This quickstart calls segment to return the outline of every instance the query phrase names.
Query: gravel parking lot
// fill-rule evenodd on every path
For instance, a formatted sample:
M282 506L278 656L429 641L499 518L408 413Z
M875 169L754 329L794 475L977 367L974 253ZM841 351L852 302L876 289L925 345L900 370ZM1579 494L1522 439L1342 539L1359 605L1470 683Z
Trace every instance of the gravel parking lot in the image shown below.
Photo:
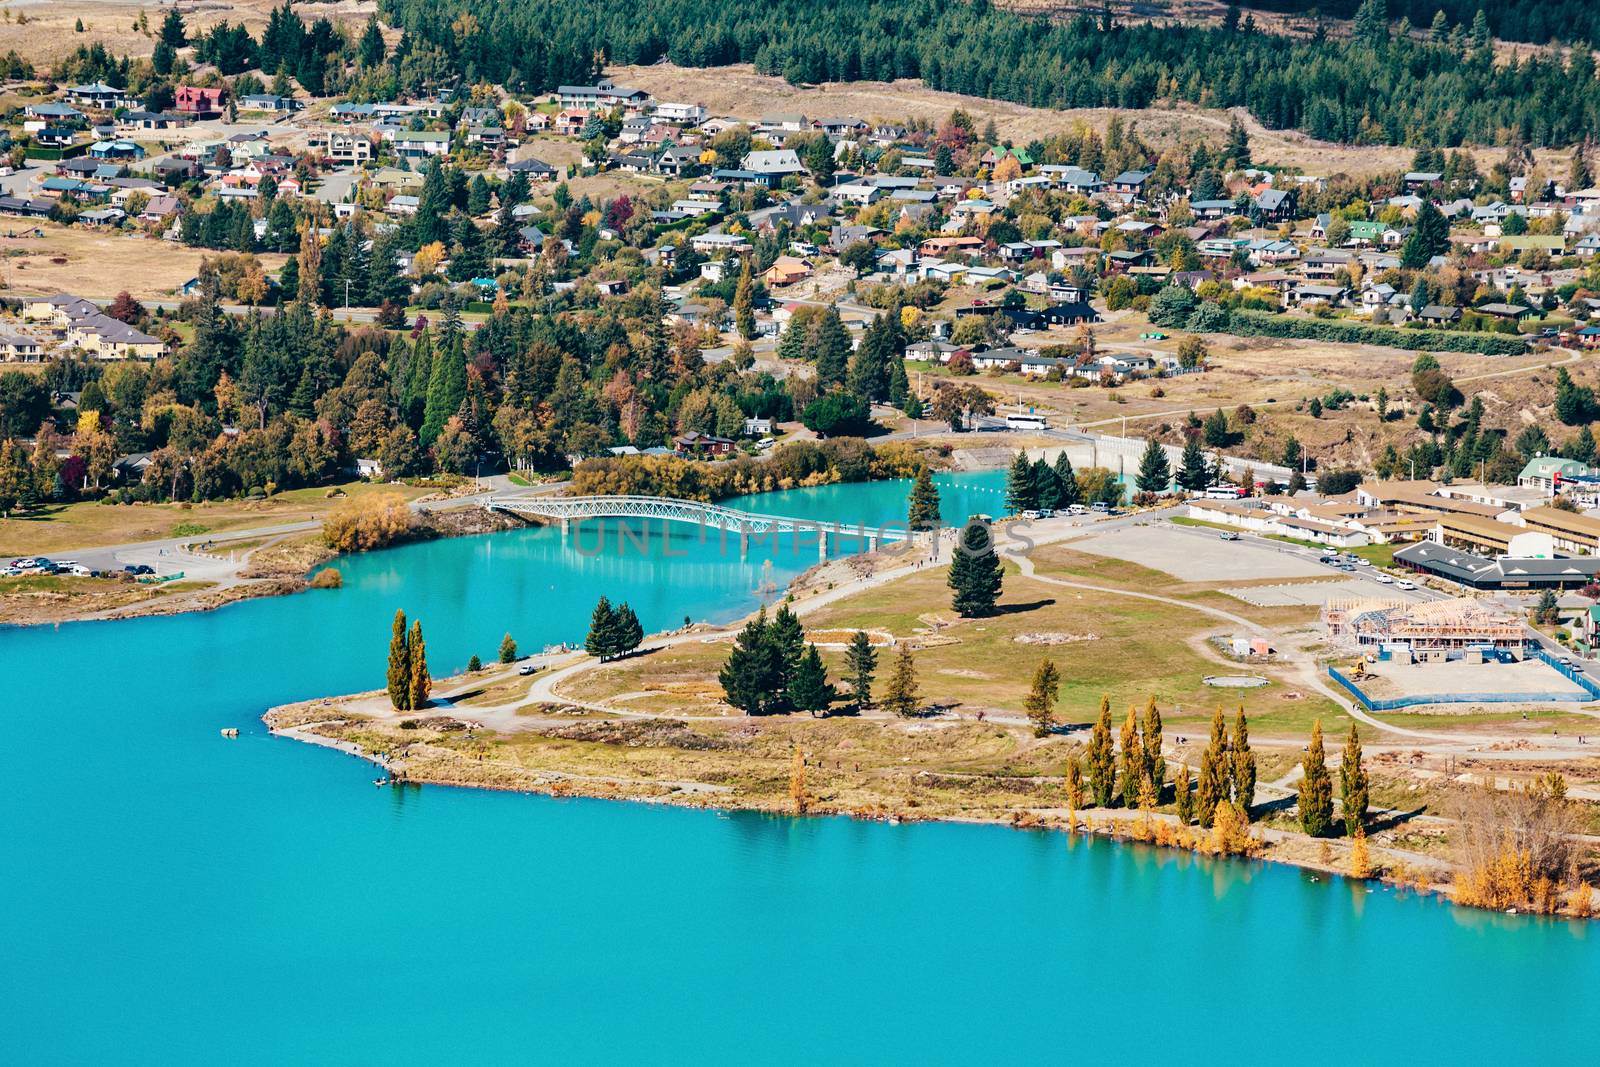
M1244 541L1223 541L1216 532L1153 525L1128 527L1074 541L1071 547L1090 553L1129 561L1162 571L1187 582L1224 582L1256 579L1330 577L1336 573L1313 561Z

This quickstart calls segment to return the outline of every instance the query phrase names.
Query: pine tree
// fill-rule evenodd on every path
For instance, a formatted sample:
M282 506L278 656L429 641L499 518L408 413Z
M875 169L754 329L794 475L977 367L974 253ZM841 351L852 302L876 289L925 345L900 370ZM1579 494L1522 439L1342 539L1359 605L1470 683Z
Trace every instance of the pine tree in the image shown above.
M1115 766L1112 745L1110 706L1108 697L1103 696L1100 705L1099 715L1093 728L1088 746L1087 757L1090 788L1096 805L1103 808L1111 806L1114 789Z
M172 49L180 49L186 46L188 42L184 20L177 7L169 8L164 18L160 31L160 41Z
M1186 762L1181 768L1178 776L1175 780L1175 800L1176 814L1180 825L1187 826L1193 821L1194 797L1191 786L1192 778L1190 770Z
M733 298L733 308L737 332L746 340L755 338L756 328L754 309L754 284L752 270L752 256L745 256Z
M856 631L846 651L848 676L852 689L852 696L858 708L870 707L872 701L871 692L877 660L877 654L868 635L863 631Z
M1256 759L1249 745L1247 718L1241 703L1237 711L1231 755L1232 789L1236 802L1244 813L1248 816L1253 801L1257 778Z
M822 391L844 384L851 347L850 340L836 307L830 305L821 315L815 327L815 335L811 347L815 363L818 388Z
M618 643L617 622L616 615L607 597L601 596L592 612L590 625L586 636L585 649L587 653L604 661L615 655Z
M1247 132L1236 117L1230 123L1222 157L1234 168L1248 168L1251 164L1251 154Z
M1058 508L1065 508L1081 503L1082 495L1070 460L1064 448L1057 457L1053 468L1055 476Z
M517 643L508 631L504 636L499 647L499 663L508 664L515 662L518 657Z
M1034 479L1034 467L1023 452L1018 452L1014 458L1008 474L1006 496L1006 507L1009 514L1018 514L1026 510L1033 510L1038 507L1037 490Z
M1131 809L1138 806L1140 789L1144 779L1144 753L1139 734L1137 716L1134 708L1130 706L1120 733L1121 776L1120 789L1124 806Z
M764 608L740 632L719 677L728 703L750 715L766 714L778 698L775 683L779 675L776 652L768 636L769 623Z
M889 679L882 705L891 712L902 717L910 717L920 709L920 701L915 664L909 643L902 643L892 672Z
M457 413L467 393L467 373L464 351L460 338L446 341L442 350L433 362L426 397L426 404L419 438L424 447L431 447L443 429L447 420Z
M1210 481L1210 473L1198 436L1191 436L1187 441L1183 450L1177 480L1180 487L1191 492L1204 492Z
M1304 832L1313 837L1327 836L1332 827L1333 805L1331 777L1326 766L1322 731L1319 719L1314 722L1310 743L1302 762L1303 775L1299 785L1298 803L1301 824Z
M1341 761L1341 801L1343 817L1348 835L1354 836L1363 833L1368 810L1369 796L1368 776L1362 764L1362 751L1356 724L1352 721Z
M1163 751L1163 725L1161 716L1153 696L1148 699L1143 722L1143 761L1145 774L1155 792L1158 803L1164 788L1166 767Z
M913 532L937 530L941 524L939 495L928 468L924 467L919 470L910 493L908 523L908 528Z
M795 709L809 712L814 716L829 709L835 697L833 686L828 681L825 668L815 644L807 643L805 650L800 657L787 686L787 702Z
M803 626L786 601L778 607L768 631L768 640L775 650L779 674L775 686L781 691L786 690L789 680L798 666L805 644Z
M476 673L482 670L482 663L480 658L476 653L469 657L467 668L468 673Z
M624 655L638 648L643 638L642 625L628 603L624 602L615 610L614 623L616 639L615 655Z
M1163 446L1155 439L1151 437L1142 455L1136 479L1136 487L1140 492L1153 493L1166 493L1170 487L1171 479L1170 464Z
M1054 725L1053 712L1059 693L1059 673L1054 663L1048 658L1041 661L1033 677L1031 688L1024 705L1027 715L1034 725L1035 737L1045 737L1049 735Z
M1195 797L1197 818L1201 826L1209 828L1212 824L1218 804L1228 800L1230 795L1226 731L1221 709L1217 708L1213 719L1209 743L1202 756Z
M952 607L964 618L991 615L1002 589L1003 565L995 548L992 533L987 523L974 516L964 528L952 557L947 583L953 591Z
M389 650L387 674L387 690L394 710L410 710L410 661L407 640L407 620L403 610L397 610L393 623Z
M428 670L425 644L420 621L413 621L408 642L408 655L410 671L409 682L409 700L411 710L419 710L429 706L432 680Z

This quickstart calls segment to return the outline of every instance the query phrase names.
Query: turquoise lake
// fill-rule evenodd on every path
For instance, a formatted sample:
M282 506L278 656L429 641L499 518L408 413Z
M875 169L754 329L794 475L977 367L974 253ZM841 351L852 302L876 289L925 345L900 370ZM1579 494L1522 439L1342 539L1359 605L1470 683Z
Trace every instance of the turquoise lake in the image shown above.
M248 602L203 615L0 630L10 728L0 754L0 1064L373 1062L384 1059L480 1063L958 1063L1024 1057L1056 1062L1150 1050L1146 1057L1233 1064L1282 1060L1309 1047L1357 1064L1417 1055L1448 1064L1593 1058L1600 1013L1600 926L1459 911L1438 902L1270 867L989 827L789 819L438 788L374 788L375 767L347 756L268 736L258 717L272 703L381 684L390 617L398 606L422 620L436 673L493 652L507 629L527 648L580 638L597 595L631 602L648 630L742 615L765 577L782 583L816 561L815 547L723 555L690 529L642 554L583 556L548 528L426 543L342 561L344 589ZM739 501L750 510L873 523L904 519L905 484L808 489ZM1000 508L1001 474L941 477L947 521Z

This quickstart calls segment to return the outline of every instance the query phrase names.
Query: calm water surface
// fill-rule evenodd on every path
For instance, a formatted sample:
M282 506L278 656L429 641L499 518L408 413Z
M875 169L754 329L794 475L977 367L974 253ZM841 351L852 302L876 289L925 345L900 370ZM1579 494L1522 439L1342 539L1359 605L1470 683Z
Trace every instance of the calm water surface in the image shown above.
M839 819L791 820L444 789L374 789L369 764L267 735L257 717L271 703L381 684L389 620L396 606L421 617L438 672L476 652L488 659L507 628L527 647L580 638L596 595L630 600L648 629L742 614L765 577L781 583L816 560L814 547L727 557L689 531L643 555L583 557L547 529L434 542L344 561L345 589L244 603L205 615L0 631L10 719L0 763L0 1063L444 1062L966 1062L1021 1055L1057 1062L1149 1045L1154 1056L1177 1055L1154 1028L1184 1040L1209 1031L1182 1054L1188 1062L1278 1062L1307 1038L1351 1063L1421 1051L1433 1063L1592 1057L1600 1018L1600 928L1479 914L1289 871L986 827L862 825ZM903 483L777 493L740 502L753 510L873 523L904 518ZM1000 475L945 477L947 520L999 509ZM1136 1007L1139 991L1152 991L1163 1007Z

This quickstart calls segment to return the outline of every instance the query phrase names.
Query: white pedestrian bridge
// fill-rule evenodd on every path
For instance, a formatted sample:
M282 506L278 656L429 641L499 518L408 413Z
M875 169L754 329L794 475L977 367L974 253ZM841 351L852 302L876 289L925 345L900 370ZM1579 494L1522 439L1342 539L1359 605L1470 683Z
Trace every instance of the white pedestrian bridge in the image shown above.
M690 524L722 534L738 534L743 550L751 539L762 540L788 534L809 544L813 537L823 555L830 537L837 541L855 540L868 552L882 543L909 541L910 533L903 523L875 527L748 512L699 501L641 495L549 496L489 498L486 508L560 523L565 534L571 523L612 518L652 520Z

